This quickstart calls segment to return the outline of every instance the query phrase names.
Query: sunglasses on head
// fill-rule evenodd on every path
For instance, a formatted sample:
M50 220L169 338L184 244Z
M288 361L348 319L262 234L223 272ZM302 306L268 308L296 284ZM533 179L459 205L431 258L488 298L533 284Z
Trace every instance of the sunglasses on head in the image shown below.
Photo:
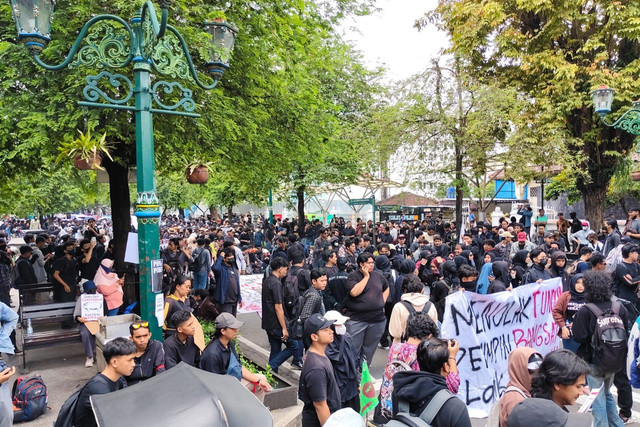
M147 321L143 321L145 322L140 322L134 323L130 326L135 330L139 329L140 327L147 328L148 328L149 324Z

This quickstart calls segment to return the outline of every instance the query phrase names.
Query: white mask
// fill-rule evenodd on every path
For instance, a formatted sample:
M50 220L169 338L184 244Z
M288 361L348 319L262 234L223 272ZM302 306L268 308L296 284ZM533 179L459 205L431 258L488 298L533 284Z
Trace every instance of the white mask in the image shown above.
M335 325L335 330L336 334L340 335L344 335L345 334L347 330L345 325Z

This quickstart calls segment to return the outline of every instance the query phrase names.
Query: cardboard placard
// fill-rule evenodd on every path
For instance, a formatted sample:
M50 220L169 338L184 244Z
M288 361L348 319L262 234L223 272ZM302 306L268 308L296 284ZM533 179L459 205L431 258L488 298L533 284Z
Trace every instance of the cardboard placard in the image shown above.
M88 321L97 321L99 318L104 316L104 298L102 294L82 294L80 298L81 298L81 317Z

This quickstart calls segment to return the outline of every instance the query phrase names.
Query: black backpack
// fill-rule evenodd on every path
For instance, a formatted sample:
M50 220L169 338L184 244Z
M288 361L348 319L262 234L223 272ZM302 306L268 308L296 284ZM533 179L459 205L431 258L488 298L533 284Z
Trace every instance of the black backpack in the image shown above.
M417 416L410 413L409 408L409 402L402 400L398 401L398 412L394 418L388 423L386 425L390 427L410 426L415 427L431 427L436 416L449 399L457 397L447 389L442 389L436 393L422 413Z
M46 412L47 408L47 388L40 376L29 377L31 378L18 377L13 386L14 424L26 421L30 421L35 419Z
M586 304L586 306L596 317L596 325L595 330L592 336L591 344L593 351L593 358L592 363L597 366L604 372L616 372L624 367L627 356L627 342L628 336L626 326L619 314L622 303L619 301L613 301L611 309L602 310L593 303Z
M193 261L189 261L189 270L193 272L198 272L202 266L203 265L201 260L203 252L207 249L201 248L195 248L192 254ZM198 251L197 253L196 255L196 251Z
M401 338L401 342L406 342L408 338L408 325L409 321L417 312L413 306L409 301L403 301L405 300L399 302L409 311L409 315L407 319L405 330ZM424 306L421 311L423 313L428 313L432 305L431 301L427 301L427 302Z
M304 305L305 300L303 295L299 295L297 299L293 305L291 315L290 315L287 327L290 339L299 340L303 339L304 333L304 323L300 317L300 314Z
M299 270L295 272L289 272L285 278L284 282L283 295L283 307L286 315L290 318L292 318L300 295L298 284L299 281L298 276Z

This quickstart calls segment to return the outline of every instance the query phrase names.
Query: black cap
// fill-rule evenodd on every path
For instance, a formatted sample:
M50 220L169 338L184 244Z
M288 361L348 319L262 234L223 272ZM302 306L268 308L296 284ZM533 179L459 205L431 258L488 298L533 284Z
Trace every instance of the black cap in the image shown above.
M304 333L308 338L312 334L316 334L319 330L327 328L335 322L334 320L329 320L324 317L318 313L315 313L306 320L304 324Z

